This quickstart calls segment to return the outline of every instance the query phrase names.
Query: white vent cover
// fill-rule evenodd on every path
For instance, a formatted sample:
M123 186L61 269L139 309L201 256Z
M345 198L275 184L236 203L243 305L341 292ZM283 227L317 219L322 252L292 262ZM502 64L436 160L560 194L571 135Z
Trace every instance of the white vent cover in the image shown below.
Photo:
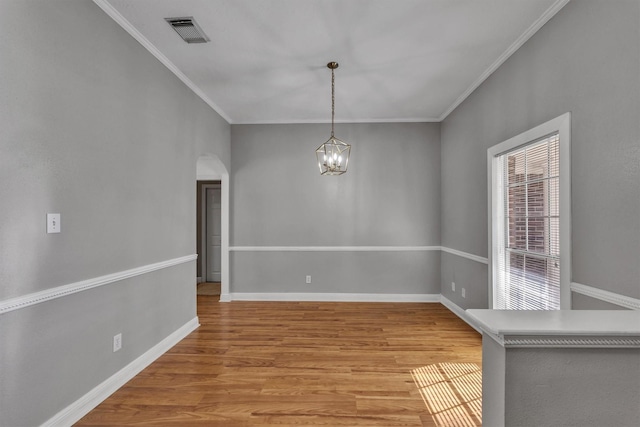
M186 43L205 43L210 40L195 21L192 17L183 17L179 18L164 18L183 39Z

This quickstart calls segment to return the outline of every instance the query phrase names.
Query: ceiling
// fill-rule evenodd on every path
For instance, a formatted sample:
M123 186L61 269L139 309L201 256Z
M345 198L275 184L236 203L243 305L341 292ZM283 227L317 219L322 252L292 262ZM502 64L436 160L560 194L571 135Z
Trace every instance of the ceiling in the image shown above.
M336 72L336 122L408 122L441 121L519 47L566 4L568 0L220 0L93 0L230 123L300 123L331 122L331 72L325 64L336 60L340 65ZM204 44L186 44L163 18L192 16L211 40Z

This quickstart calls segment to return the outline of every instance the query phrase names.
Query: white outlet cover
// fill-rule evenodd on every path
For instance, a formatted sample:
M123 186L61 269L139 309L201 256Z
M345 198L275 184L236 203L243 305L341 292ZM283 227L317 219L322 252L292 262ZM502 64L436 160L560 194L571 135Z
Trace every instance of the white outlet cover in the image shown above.
M461 294L463 298L467 297L465 295L465 288L462 288L461 290Z
M311 280L311 275L307 275L306 278L306 283L309 284L310 284L312 279Z
M456 292L455 291L455 282L451 282L451 287L452 291Z

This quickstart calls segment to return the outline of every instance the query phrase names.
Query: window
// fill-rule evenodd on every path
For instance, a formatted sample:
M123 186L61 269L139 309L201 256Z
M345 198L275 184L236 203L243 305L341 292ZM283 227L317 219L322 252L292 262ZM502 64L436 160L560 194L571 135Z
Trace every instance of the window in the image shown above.
M526 310L553 310L570 308L570 116L568 113L533 129L501 143L488 150L490 218L489 222L490 244L490 268L489 277L491 301L490 306L495 309Z

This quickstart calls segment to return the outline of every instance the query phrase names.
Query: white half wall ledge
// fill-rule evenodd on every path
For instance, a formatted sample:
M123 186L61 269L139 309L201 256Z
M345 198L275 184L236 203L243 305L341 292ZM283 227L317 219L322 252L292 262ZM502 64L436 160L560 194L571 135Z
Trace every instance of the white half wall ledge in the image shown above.
M530 310L506 310L470 309L467 314L482 330L484 335L488 336L504 347L537 348L640 348L640 311L608 310L556 310L552 311Z
M195 317L177 330L172 333L153 347L93 389L48 420L40 427L70 426L79 420L139 373L166 352L200 326L199 319Z
M21 309L37 304L68 296L73 294L120 281L162 269L194 261L197 259L197 254L193 254L143 266L106 275L69 284L9 299L0 302L0 315L16 310Z

